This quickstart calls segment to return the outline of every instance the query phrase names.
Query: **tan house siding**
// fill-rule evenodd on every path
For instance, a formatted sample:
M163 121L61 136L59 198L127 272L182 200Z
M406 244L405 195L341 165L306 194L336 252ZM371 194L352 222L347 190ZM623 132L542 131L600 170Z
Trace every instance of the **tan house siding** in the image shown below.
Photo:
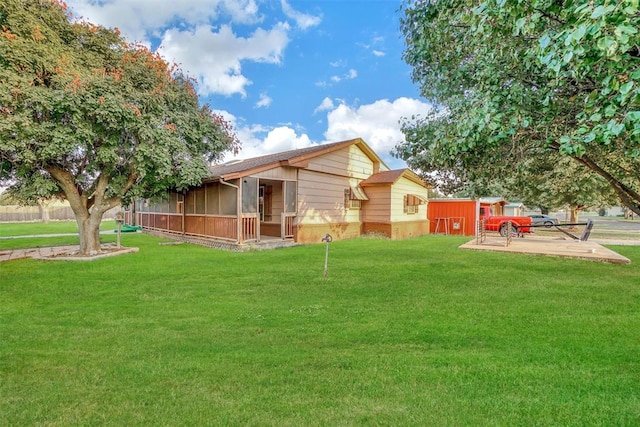
M397 222L392 224L392 228L391 239L398 240L411 238L424 235L429 234L429 222L424 220L424 216L423 218L413 221L409 221Z
M343 176L329 175L311 171L301 170L298 176L298 224L321 224L329 221L341 223L346 222L355 222L360 220L358 210L347 210L344 205L344 190L350 188L350 181L348 177Z
M297 180L297 168L289 167L280 167L273 169L264 171L251 175L251 176L264 179L291 180Z
M362 225L359 223L329 223L325 224L302 224L298 225L295 240L299 243L305 244L310 243L321 243L323 237L328 233L336 240L341 240L359 237L362 233Z
M338 175L347 176L359 179L365 179L374 173L374 166L373 161L360 150L355 144L310 160L306 169L310 171L314 171Z
M428 196L428 190L425 188L403 177L402 177L392 186L391 195L391 221L393 222L416 221L425 219L427 215L427 204L420 204L418 212L411 214L404 213L404 197L408 194L414 194L422 197L426 200Z
M377 222L388 223L390 220L390 205L391 191L390 186L371 186L364 189L369 198L369 200L363 203L362 220L367 223L372 222Z
M344 191L353 186L357 186L361 180L365 179L374 173L374 162L356 145L351 145L309 160L308 165L298 173L298 239L304 234L303 225L308 229L310 225L314 225L334 223L340 235L359 235L363 212L371 201L362 201L362 209L349 209L345 208ZM380 165L383 169L387 169L384 165Z

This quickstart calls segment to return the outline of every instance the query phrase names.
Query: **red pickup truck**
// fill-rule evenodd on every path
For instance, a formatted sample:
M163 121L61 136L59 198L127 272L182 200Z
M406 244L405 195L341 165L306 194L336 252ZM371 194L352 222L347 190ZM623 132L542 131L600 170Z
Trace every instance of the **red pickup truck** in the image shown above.
M532 218L525 216L492 216L489 207L480 207L480 219L485 221L485 229L488 231L498 231L502 237L507 237L507 232L508 222L511 221L513 227L513 231L519 235L523 233L530 233L534 231L529 226L532 225Z

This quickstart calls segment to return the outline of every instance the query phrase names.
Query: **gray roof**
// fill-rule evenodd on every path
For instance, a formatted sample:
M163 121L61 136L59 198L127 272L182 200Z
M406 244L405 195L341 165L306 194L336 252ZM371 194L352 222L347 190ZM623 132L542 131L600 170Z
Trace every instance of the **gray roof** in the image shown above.
M357 139L348 140L332 143L319 145L256 157L242 160L234 160L218 165L214 165L210 167L210 178L216 179L223 178L228 175L241 173L247 171L253 171L257 169L265 169L278 166L289 163L293 160L297 160L301 161L307 158L311 158L326 152L330 152L354 144L363 144L373 155L377 157L370 148L366 145L362 139L356 138Z

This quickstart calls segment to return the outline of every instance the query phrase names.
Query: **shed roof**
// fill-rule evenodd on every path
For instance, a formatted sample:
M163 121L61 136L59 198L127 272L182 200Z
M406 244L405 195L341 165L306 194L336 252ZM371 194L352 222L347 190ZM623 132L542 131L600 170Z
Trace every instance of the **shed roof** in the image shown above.
M281 166L300 167L306 167L309 159L347 147L355 144L376 164L386 166L377 154L360 138L353 139L332 143L319 145L277 153L241 160L234 160L223 164L210 166L210 179L221 179L225 180L238 178Z
M498 204L496 203L505 204L506 202L503 197L497 197L491 196L493 197L480 197L479 199L480 203L493 204Z

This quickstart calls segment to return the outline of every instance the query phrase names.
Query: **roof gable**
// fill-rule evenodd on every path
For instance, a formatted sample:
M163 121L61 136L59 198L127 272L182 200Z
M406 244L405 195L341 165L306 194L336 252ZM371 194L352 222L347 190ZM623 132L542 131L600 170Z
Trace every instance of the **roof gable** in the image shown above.
M210 178L227 180L245 176L282 166L299 167L306 167L308 160L353 145L357 145L363 152L368 157L375 163L386 166L377 154L360 138L309 147L277 153L241 160L235 160L219 165L214 165L210 167Z
M405 168L406 169L400 169L380 172L373 175L360 183L362 187L378 185L393 185L402 177L406 178L413 182L426 188L430 188L418 175L409 169Z

